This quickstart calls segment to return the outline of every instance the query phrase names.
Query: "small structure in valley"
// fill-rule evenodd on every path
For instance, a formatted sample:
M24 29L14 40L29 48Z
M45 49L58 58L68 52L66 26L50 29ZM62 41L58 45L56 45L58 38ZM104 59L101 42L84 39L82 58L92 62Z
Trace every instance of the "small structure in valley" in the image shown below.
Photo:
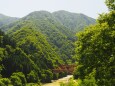
M52 72L55 73L66 72L68 74L72 74L76 66L77 65L60 65L60 66L54 69L52 69Z

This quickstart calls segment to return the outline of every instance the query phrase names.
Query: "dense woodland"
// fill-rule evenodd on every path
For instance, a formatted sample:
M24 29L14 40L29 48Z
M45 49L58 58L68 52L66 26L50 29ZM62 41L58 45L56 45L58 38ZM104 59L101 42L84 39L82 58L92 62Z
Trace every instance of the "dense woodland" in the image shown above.
M21 19L17 18L13 21L10 21L10 23L6 25L6 22L0 22L0 23L5 24L0 26L1 31L0 38L1 43L0 47L1 63L0 68L1 68L0 72L2 77L1 82L3 84L7 84L3 82L5 82L13 84L14 86L19 85L17 86L23 85L26 83L36 83L43 82L41 83L51 82L52 79L57 79L67 75L67 71L63 71L56 73L52 71L53 69L58 68L60 69L59 66L64 64L68 65L69 64L74 64L75 62L75 58L73 57L75 53L74 48L75 47L74 42L75 42L77 38L75 35L75 33L81 30L83 30L83 27L90 25L88 24L93 24L95 23L95 19L86 16L82 14L78 14L72 13L65 11L60 11L52 13L50 13L46 11L35 11L37 12L33 12L22 18ZM2 21L7 21L5 17L7 16L0 15L3 16ZM73 22L72 20L74 17L74 21L78 21L78 23ZM68 25L64 24L64 22L68 22ZM80 21L83 24L79 25ZM62 17L64 18L62 20L61 16ZM10 16L8 19L11 18ZM71 26L66 26L69 25Z
M89 17L83 14L71 13L63 10L52 13L45 11L37 11L33 12L22 18L16 18L5 16L1 14L0 15L0 86L8 86L8 84L10 84L14 86L25 86L27 82L28 83L38 83L38 84L42 83L51 82L52 79L56 80L57 79L66 76L68 73L65 71L60 72L56 73L52 72L53 69L58 68L62 65L77 65L77 66L73 74L75 79L77 79L79 84L76 85L81 86L114 86L115 84L115 79L114 75L115 75L114 71L115 67L115 4L114 0L106 0L106 3L109 9L109 13L101 14L100 15L96 22L95 23L95 19ZM77 86L71 84L67 86Z
M75 48L76 54L76 58L78 62L78 65L74 73L74 78L82 80L79 84L79 86L114 86L115 84L115 49L115 0L106 0L106 5L107 5L109 9L109 13L107 13L101 14L97 20L97 23L88 27L83 31L77 34L78 39L76 42L76 50Z

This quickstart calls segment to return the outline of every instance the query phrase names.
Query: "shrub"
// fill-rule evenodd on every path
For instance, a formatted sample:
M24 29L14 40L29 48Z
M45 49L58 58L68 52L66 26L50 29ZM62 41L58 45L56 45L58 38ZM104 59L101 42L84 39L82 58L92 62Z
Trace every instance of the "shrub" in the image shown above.
M70 79L70 81L69 79L67 83L60 83L60 86L78 86L78 83L72 79ZM81 86L83 86L82 84Z
M13 73L12 76L16 76L20 78L22 84L25 85L27 82L25 76L22 72L16 72L18 73Z
M1 80L2 76L0 73L0 78Z
M28 75L27 73L27 80L29 83L34 82L32 83L37 83L39 80L38 75L35 71L31 71Z
M46 82L51 82L51 81L53 78L53 73L49 70L45 70L46 78Z
M84 69L83 65L78 65L76 69L75 69L73 74L74 78L74 79L78 79L79 78L83 79L84 75L83 71Z
M0 82L0 86L5 86L5 85L1 80Z
M0 86L5 86L5 85L0 79Z
M46 70L42 71L44 72L42 75L42 79L41 77L42 81L41 79L42 82L47 82L47 83L51 82L51 81L53 78L53 72L52 74L51 70Z
M91 79L84 79L81 84L81 85L86 86L97 86L95 82L95 79L93 78Z
M11 81L7 78L4 78L0 79L0 80L3 84L4 82L4 85L9 86L7 85L11 83Z
M12 85L17 86L22 86L22 84L21 79L17 76L11 76L11 79Z
M54 73L53 75L53 79L56 80L58 79L59 75L59 73Z
M46 74L41 74L41 82L44 82L42 83L46 82Z
M66 72L60 72L59 74L59 78L65 77L67 75Z
M95 76L96 70L94 68L93 71L87 76L85 76L85 79L81 80L80 79L78 83L80 84L77 86L97 86L96 79L95 81ZM108 85L107 84L107 86L108 86Z

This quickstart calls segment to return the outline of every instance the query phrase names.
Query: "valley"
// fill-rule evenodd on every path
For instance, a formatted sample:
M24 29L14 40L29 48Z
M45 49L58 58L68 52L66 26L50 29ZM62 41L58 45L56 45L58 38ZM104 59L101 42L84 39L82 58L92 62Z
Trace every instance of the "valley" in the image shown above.
M75 13L62 10L51 12L43 10L39 11L34 11L20 18L7 16L3 14L0 14L0 86L115 86L115 77L112 75L115 75L114 69L115 67L115 4L114 0L105 0L105 3L108 8L108 12L106 13L99 14L99 17L96 19L90 17L82 13Z
M14 77L22 77L20 74L22 73L24 80L25 80L23 84L27 82L30 83L35 83L39 81L39 82L46 83L51 82L52 79L56 80L65 76L72 73L74 71L74 67L67 69L67 68L63 66L66 69L61 68L60 65L71 65L73 64L77 61L74 57L75 52L74 43L77 39L75 35L78 31L82 31L84 27L95 23L95 19L94 19L82 14L73 13L65 11L59 11L52 13L51 13L47 11L35 11L22 18L14 18L1 15L0 28L0 42L1 40L0 49L1 67L0 72L2 76L3 77L15 79ZM17 81L21 84L23 82L21 81ZM14 84L18 84L15 81ZM74 21L72 20L74 17ZM5 22L8 21L8 23Z

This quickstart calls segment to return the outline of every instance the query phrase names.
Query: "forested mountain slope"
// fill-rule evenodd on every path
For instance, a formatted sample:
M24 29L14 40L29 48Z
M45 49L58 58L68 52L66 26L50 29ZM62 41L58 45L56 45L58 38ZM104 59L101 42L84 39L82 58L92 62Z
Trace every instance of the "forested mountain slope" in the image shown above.
M18 18L14 17L12 17L6 16L2 14L0 14L0 28L4 26L12 23L18 20Z
M51 71L51 70L60 65L65 64L72 64L76 61L72 58L74 54L74 41L76 40L74 32L75 33L77 30L73 30L76 28L69 28L71 27L65 25L61 22L59 20L54 14L55 13L50 13L46 11L37 11L31 13L26 16L15 21L9 22L2 25L2 23L0 28L2 31L0 31L0 71L1 77L11 77L11 81L15 79L21 75L25 76L27 82L39 82L37 81L46 82L51 82L51 79L57 79L68 74L65 72L66 73L61 72L56 74ZM16 82L14 82L11 83L15 86ZM18 81L18 82L23 83L23 82ZM3 31L2 33L3 30L5 33L4 35ZM84 26L87 24L83 24ZM16 75L15 77L13 76ZM1 83L1 79L0 81Z
M29 72L28 70L32 68L32 69L36 67L32 67L35 65L32 61L26 54L27 53L25 53L20 49L22 48L16 47L16 44L14 40L10 38L1 31L0 32L0 75L1 73L2 77L6 77L10 76L13 72L20 71L25 72L23 73L27 73L27 71Z
M73 13L62 10L61 11L53 12L54 17L63 25L72 30L73 31L77 32L81 30L86 26L91 25L89 24L94 24L95 23L95 19L94 19L83 14L77 13Z
M42 82L50 82L51 79L52 79L53 76L52 76L51 69L52 69L58 66L58 65L63 64L62 62L63 62L55 51L54 50L51 45L47 42L46 38L44 37L44 35L36 31L36 30L34 30L34 28L32 28L30 26L29 27L22 27L21 29L14 33L13 33L16 36L11 38L11 37L9 37L3 33L2 31L0 31L0 75L1 75L1 77L10 77L14 72L21 72L24 73L25 76L25 75L28 81L28 82L36 82L37 81L38 82L38 79L41 80ZM33 76L33 75L31 75L31 73L34 73L35 76L34 79L31 76ZM30 74L31 76L28 76ZM32 81L32 78L34 81Z
M101 13L97 20L97 23L94 25L87 27L84 31L77 33L78 40L76 42L76 58L78 61L78 66L77 66L75 71L74 72L74 78L80 80L77 80L77 83L79 83L79 86L114 86L115 84L115 77L112 75L115 75L115 0L106 0L105 2L108 7L109 11L106 13Z
M45 11L37 11L33 12L26 16L22 18L18 21L14 23L1 28L1 29L5 29L3 31L9 30L7 32L11 37L15 37L14 33L15 33L23 27L27 28L28 25L31 25L31 27L34 27L36 31L37 31L45 35L46 37L46 39L59 55L67 64L69 60L71 62L69 59L72 59L72 57L74 53L74 48L73 41L75 41L76 37L75 39L75 34L74 34L77 30L76 31L74 30L75 28L68 26L64 25L63 24L64 20L63 22L59 22L62 20L58 21L60 20L55 16L58 15L60 13L59 17L62 13L62 15L65 14L69 16L69 14L71 14L72 17L73 15L73 13L65 12L66 11L60 12L61 11L53 13L52 13ZM85 21L89 22L89 23L87 23L83 24L82 27L89 24L90 23L92 23L91 24L95 22L91 22L87 21L88 19L86 20L83 18L84 19L81 23ZM76 19L76 21L79 21L83 19L81 19ZM69 21L74 24L75 24L75 20L74 22ZM70 20L70 19L68 16L68 20ZM76 27L78 27L81 25L77 24L78 25L80 25ZM81 18L83 17L79 17L77 18ZM65 19L65 23L67 22ZM25 37L24 35L23 39ZM92 18L91 21L93 20ZM72 29L70 28L74 28ZM81 27L80 28L81 30Z

